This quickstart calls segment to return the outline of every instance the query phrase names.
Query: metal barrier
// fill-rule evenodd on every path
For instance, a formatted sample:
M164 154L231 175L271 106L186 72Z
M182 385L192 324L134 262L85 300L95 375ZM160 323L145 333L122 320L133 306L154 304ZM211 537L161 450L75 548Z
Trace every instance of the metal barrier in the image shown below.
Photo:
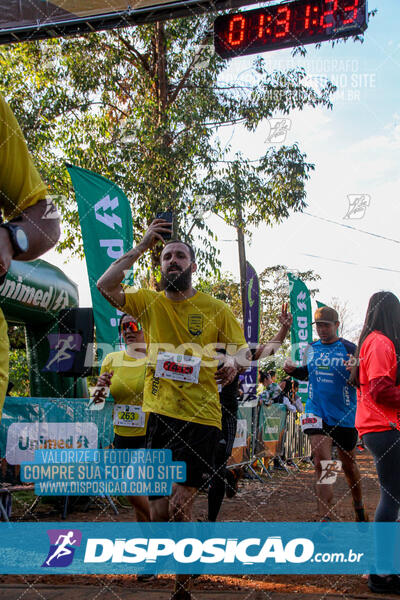
M251 401L240 403L238 409L237 424L237 428L235 440L230 460L228 462L227 468L233 469L242 468L251 472L253 476L262 481L260 477L255 470L253 466L257 460L256 449L259 425L259 411L258 400L256 399Z
M236 445L233 450L228 467L233 468L243 467L249 470L259 478L253 467L258 465L266 475L271 476L269 467L272 461L287 472L291 473L287 463L299 470L298 464L301 460L310 462L311 450L309 439L302 431L296 415L288 411L283 404L273 404L267 407L253 404L239 406L238 417L238 431L235 439Z
M283 444L283 455L285 460L291 460L295 465L297 461L311 459L311 445L308 437L301 429L300 423L297 415L293 413L289 413L287 416L285 436Z

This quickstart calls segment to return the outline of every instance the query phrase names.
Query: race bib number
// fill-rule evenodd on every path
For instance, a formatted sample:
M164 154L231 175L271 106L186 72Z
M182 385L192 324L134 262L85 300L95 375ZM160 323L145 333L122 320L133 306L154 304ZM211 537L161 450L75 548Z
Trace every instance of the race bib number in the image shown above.
M305 414L301 416L301 425L302 431L309 429L317 429L322 430L323 426L323 423L322 418L315 415L311 413L305 413Z
M199 374L201 361L200 357L189 356L165 352L159 352L156 365L155 376L169 379L191 383L198 383Z
M114 416L113 421L115 426L122 426L143 428L145 424L145 414L142 410L142 406L130 405L114 404Z

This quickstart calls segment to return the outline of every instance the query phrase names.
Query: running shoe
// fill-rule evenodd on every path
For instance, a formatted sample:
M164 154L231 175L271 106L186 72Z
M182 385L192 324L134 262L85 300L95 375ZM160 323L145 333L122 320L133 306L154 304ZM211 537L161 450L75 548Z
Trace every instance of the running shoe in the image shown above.
M388 575L384 575L370 574L368 580L368 586L370 590L376 593L396 594L400 595L400 576L392 574Z

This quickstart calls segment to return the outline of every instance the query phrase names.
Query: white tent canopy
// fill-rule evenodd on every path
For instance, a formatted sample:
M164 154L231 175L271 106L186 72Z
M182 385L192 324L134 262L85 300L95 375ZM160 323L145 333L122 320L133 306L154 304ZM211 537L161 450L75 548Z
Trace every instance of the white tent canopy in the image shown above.
M184 16L208 11L215 12L219 10L249 4L257 0L121 0L46 0L0 0L0 43L8 43L35 39L39 39L86 32Z

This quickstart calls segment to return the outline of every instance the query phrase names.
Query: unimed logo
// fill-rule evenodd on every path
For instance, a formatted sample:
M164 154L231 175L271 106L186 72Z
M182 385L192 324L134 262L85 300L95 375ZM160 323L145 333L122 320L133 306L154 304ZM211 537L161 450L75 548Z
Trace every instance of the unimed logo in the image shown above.
M50 543L50 546L47 557L41 567L67 567L72 563L76 547L80 546L82 538L82 534L80 530L72 529L70 530L55 529L47 531Z
M91 538L87 541L84 559L84 563L104 563L110 561L114 563L155 563L160 557L172 557L177 563L188 564L197 562L209 564L242 562L246 564L263 563L270 559L277 563L303 563L310 560L314 552L314 543L308 538L295 538L284 544L280 536L271 536L263 540L259 538L249 538L241 540L230 538L210 538L203 541L196 538L186 538L176 541L169 538L121 538L113 540L106 538Z

